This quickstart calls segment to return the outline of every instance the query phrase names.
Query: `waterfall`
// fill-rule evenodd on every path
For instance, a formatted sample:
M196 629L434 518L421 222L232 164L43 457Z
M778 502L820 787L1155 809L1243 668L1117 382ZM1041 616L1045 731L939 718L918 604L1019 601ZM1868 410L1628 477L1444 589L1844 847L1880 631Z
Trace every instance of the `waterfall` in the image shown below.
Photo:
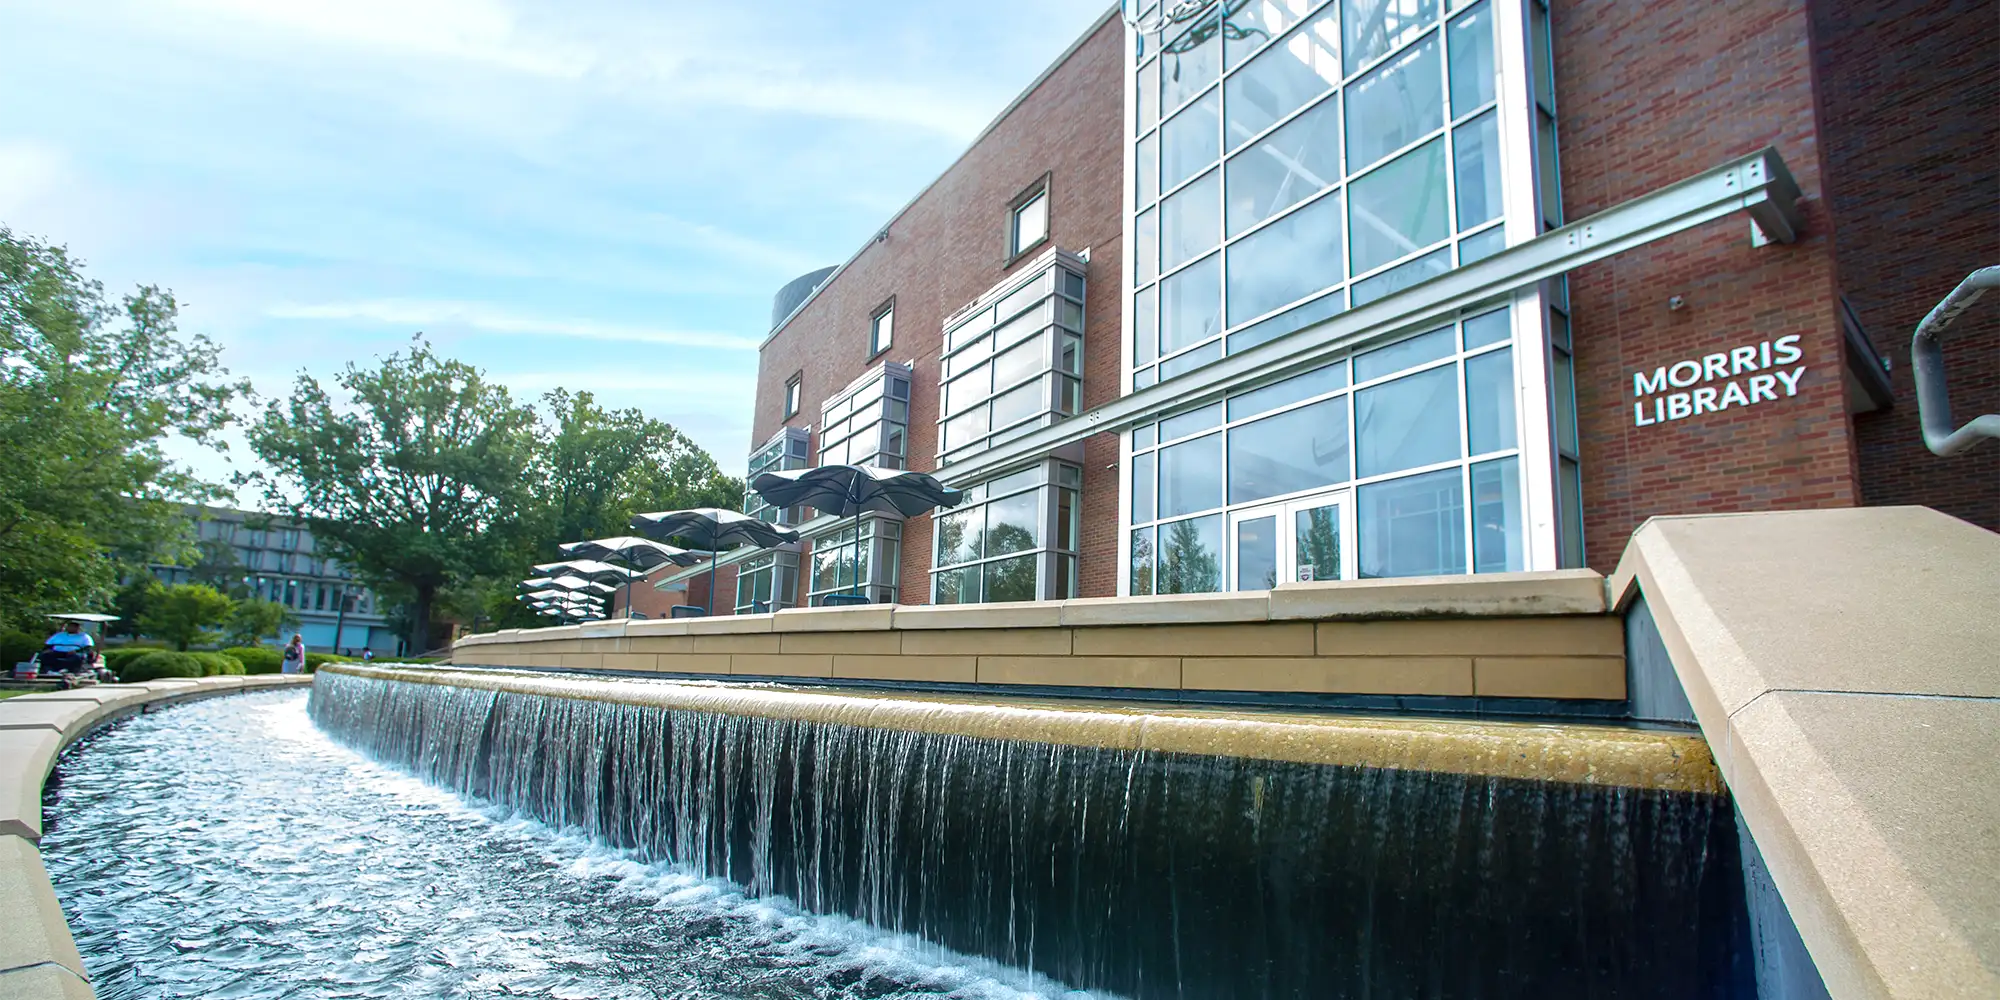
M1140 998L1281 997L1746 997L1746 926L1731 807L1722 796L1373 767L1348 767L960 736L817 721L322 673L312 691L311 716L338 740L427 781L769 894L783 895L814 911L843 913L1081 986Z

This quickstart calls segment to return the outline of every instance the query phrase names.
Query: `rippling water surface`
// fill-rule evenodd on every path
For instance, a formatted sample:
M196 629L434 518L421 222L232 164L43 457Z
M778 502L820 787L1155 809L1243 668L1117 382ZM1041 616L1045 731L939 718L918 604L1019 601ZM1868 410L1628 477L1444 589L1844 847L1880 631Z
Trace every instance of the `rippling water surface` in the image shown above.
M807 915L782 900L749 899L732 884L649 863L426 785L332 743L308 722L303 691L218 698L129 720L83 740L64 755L49 786L42 851L100 998L544 997L554 1000L1085 996L1044 980L841 918Z

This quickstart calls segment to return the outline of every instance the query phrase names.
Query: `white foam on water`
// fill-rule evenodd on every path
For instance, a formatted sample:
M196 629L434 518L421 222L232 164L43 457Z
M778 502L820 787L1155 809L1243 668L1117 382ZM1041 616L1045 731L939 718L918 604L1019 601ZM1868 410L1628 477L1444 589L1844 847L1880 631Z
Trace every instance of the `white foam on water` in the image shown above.
M425 782L410 774L378 763L334 742L310 722L303 696L243 707L257 713L266 733L289 753L324 759L326 765L344 767L370 791L435 811L444 819L483 826L495 838L536 855L575 882L616 882L610 891L686 918L714 918L755 930L760 950L805 964L851 970L866 978L884 978L970 1000L1119 1000L1114 994L1076 990L1031 971L954 951L916 935L895 932L847 916L811 913L783 896L753 897L739 884L613 847L577 829L556 829L532 817ZM529 955L512 954L506 964L534 963ZM460 942L476 953L482 942Z

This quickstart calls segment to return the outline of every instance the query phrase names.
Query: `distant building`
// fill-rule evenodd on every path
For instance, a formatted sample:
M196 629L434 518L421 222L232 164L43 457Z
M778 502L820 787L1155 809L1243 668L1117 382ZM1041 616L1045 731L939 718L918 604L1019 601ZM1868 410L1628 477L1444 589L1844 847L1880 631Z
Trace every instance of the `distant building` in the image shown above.
M356 581L348 568L317 551L311 531L296 522L267 515L211 506L191 507L199 541L208 555L199 566L153 565L152 572L164 583L210 582L261 599L276 601L293 609L302 623L297 630L310 650L359 654L365 648L381 654L396 654L400 642L395 630L387 624L378 596Z

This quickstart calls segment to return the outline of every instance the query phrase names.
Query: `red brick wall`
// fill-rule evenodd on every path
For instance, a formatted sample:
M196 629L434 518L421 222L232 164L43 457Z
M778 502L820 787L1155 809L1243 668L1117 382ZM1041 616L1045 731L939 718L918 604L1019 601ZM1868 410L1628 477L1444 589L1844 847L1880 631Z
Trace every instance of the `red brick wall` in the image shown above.
M1747 218L1739 214L1571 273L1587 555L1590 566L1609 572L1633 529L1652 515L1853 505L1858 501L1851 426L1843 404L1841 331L1835 305L1831 234L1823 198L1806 9L1803 0L1716 0L1700 4L1637 3L1630 0L1571 0L1552 5L1565 218L1575 220L1765 146L1775 144L1805 193L1806 231L1797 244L1751 248ZM1634 427L1632 372L1792 334L1799 335L1807 370L1797 396L1648 427ZM1682 296L1684 309L1669 311L1669 297Z
M1856 417L1862 501L1871 504L1923 504L2000 531L2000 442L1948 459L1935 457L1921 443L1910 358L1910 337L1921 318L1971 270L2000 263L2000 3L1891 0L1816 0L1812 6L1824 157L1833 212L1840 284L1881 354L1893 362L1894 408ZM1950 326L1945 342L1955 423L2000 410L2000 304L1991 293Z
M709 586L707 572L663 590L658 588L656 583L679 570L671 567L663 568L645 580L635 582L630 589L633 605L639 613L650 619L669 619L673 605L706 606ZM718 614L729 614L733 608L736 569L732 566L724 565L717 570L716 608ZM610 618L622 617L626 596L625 589L621 588L610 600Z
M1122 145L1122 23L1113 17L1095 27L1078 48L968 151L839 273L761 349L752 447L785 426L816 425L821 403L880 359L867 357L868 320L881 304L895 297L895 343L886 358L913 365L909 467L923 472L935 469L939 360L943 319L1013 272L1006 265L1006 211L1012 198L1046 174L1051 175L1050 242L1067 250L1091 252L1086 311L1085 406L1096 406L1117 396L1119 378ZM1115 592L1116 513L1116 439L1102 434L1088 444L1084 486L1083 593L1107 594ZM905 522L900 572L903 603L924 603L928 600L931 527L929 515ZM781 412L785 382L801 373L801 411L787 421Z

